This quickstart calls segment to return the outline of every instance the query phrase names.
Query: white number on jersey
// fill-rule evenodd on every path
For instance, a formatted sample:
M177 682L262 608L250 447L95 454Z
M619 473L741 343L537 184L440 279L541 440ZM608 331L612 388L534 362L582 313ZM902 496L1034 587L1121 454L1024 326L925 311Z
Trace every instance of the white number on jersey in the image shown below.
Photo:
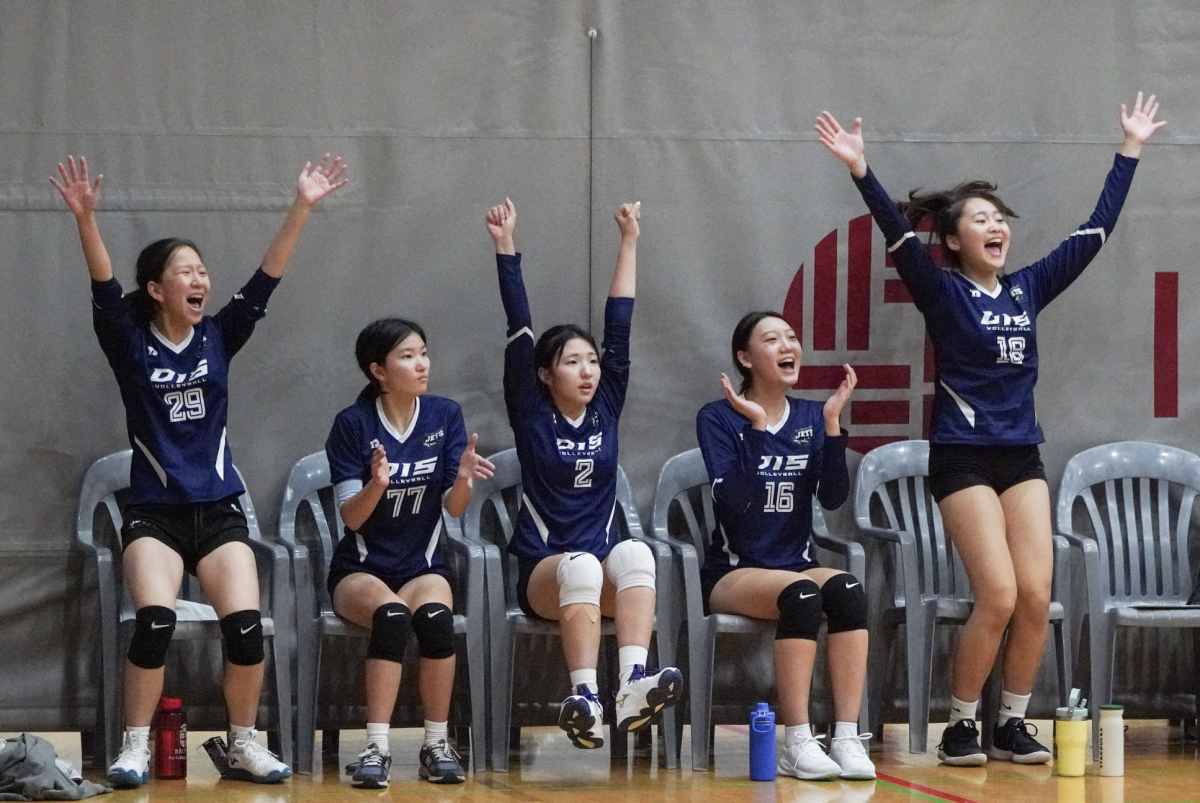
M187 420L197 420L203 418L206 412L203 394L201 388L193 388L186 391L174 391L164 395L164 401L171 406L169 413L170 422L181 422Z
M592 488L592 482L591 475L594 468L594 459L580 459L576 461L575 468L577 472L574 483L574 487L579 488Z
M426 487L423 483L422 485L398 489L389 489L387 492L387 498L394 500L393 517L398 517L401 513L403 504L406 497L412 497L413 501L411 513L415 515L418 514Z
M997 340L1000 351L1000 356L997 360L997 363L1002 363L1023 364L1024 357L1025 337L1016 337L1006 338L1000 335Z
M763 512L777 512L785 513L793 511L793 500L792 491L794 487L794 482L769 482L766 484L767 500Z

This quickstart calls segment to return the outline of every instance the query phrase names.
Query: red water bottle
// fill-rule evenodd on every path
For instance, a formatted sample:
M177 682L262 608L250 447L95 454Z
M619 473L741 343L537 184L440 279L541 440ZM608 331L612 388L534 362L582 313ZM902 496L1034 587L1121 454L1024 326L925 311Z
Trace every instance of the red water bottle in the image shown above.
M187 774L187 733L186 716L180 699L163 697L156 719L154 764L155 762L155 778L160 780L185 779Z

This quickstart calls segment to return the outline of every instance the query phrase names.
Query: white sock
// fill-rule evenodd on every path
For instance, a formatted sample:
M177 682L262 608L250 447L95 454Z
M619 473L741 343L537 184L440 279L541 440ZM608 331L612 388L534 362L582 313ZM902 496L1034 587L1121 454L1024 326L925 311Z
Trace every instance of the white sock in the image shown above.
M839 721L835 723L834 738L851 737L858 737L858 727L856 722L845 722Z
M254 727L249 727L237 726L230 723L229 731L230 745L238 741L252 741L257 733Z
M367 744L375 744L383 754L390 755L389 732L390 734L390 723L375 723L367 722L367 736L366 740Z
M1031 698L1031 694L1023 695L1017 695L1007 691L1002 691L998 723L1001 727L1011 719L1024 719L1028 704Z
M959 700L952 695L949 722L952 725L962 720L967 720L974 721L976 716L978 700L969 703Z
M621 686L627 683L636 664L645 667L648 655L648 648L637 646L625 646L619 648L618 652L620 669L619 674Z
M126 734L131 736L144 742L148 742L149 738L150 726L144 726L142 727L126 727L125 730Z
M446 721L440 722L432 722L428 720L424 720L424 744L429 745L436 744L439 740L443 740L447 739L448 731L448 724Z
M579 685L585 685L594 695L598 694L597 675L597 671L595 667L588 669L578 669L570 672L570 680L572 687L572 694Z
M807 739L812 737L811 725L807 723L805 724L785 727L785 747L789 747L803 739Z

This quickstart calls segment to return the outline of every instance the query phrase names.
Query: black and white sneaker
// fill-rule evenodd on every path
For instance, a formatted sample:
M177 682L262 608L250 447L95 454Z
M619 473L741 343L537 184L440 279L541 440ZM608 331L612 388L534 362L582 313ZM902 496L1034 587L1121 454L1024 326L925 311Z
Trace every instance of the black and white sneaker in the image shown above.
M1048 749L1033 738L1037 731L1036 725L1027 724L1024 719L1013 718L1008 720L1005 724L996 726L993 733L993 745L987 753L993 759L1012 761L1019 764L1042 764L1050 761L1051 753ZM1033 728L1033 734L1029 733L1029 728Z
M632 674L616 698L616 720L620 729L627 732L636 732L653 724L660 716L663 709L673 706L679 698L683 687L682 675L678 669L670 667L648 673L642 665L635 665Z
M454 748L444 739L439 739L434 744L422 744L419 756L420 763L419 772L420 777L436 784L456 784L465 782L465 773L461 762L461 758Z
M583 749L595 749L603 746L604 740L602 735L603 719L603 709L593 693L583 684L576 687L576 693L564 699L560 710L559 727L566 732L574 746Z
M980 748L979 734L974 720L961 720L945 728L937 754L940 761L953 766L982 766L987 762L987 756Z

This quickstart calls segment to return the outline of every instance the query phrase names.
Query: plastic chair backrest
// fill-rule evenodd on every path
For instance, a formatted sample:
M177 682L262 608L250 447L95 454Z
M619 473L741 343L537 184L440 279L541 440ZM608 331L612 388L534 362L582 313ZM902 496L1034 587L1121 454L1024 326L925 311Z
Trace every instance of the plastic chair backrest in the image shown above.
M670 531L670 511L676 505L685 522L687 537L695 548L701 561L706 553L717 525L712 496L712 488L700 448L695 448L669 458L660 471L655 493L652 523L655 538L663 540L676 535ZM820 504L812 504L812 525L814 533L825 537L828 533Z
M1075 455L1067 464L1060 486L1056 514L1058 531L1075 535L1090 534L1096 542L1107 582L1104 589L1106 599L1122 602L1180 603L1188 598L1193 584L1188 553L1188 541L1195 499L1200 486L1200 457L1178 448L1145 442L1119 442L1095 447Z
M922 596L970 602L970 586L960 558L945 533L940 512L929 491L927 480L929 445L924 439L887 444L872 450L860 462L857 475L855 503L856 522L861 529L877 528L912 534L918 553L918 587ZM895 587L897 604L903 603L903 584L898 582ZM898 553L900 546L895 545L897 573L902 572L903 564Z

